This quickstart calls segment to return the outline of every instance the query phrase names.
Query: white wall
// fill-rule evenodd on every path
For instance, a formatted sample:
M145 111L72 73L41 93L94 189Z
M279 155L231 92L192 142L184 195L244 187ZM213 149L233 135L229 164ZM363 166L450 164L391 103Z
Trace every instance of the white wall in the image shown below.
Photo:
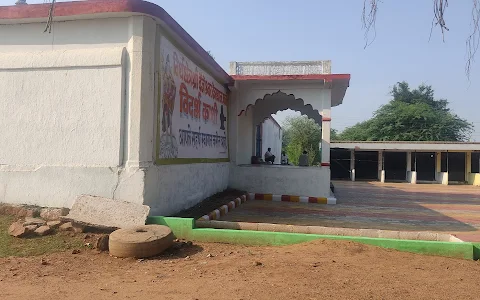
M59 207L70 207L79 194L89 194L115 198L137 203L143 203L144 181L145 175L139 164L128 164L135 153L139 153L139 141L136 149L130 146L139 138L140 127L135 133L135 122L141 123L139 119L130 118L137 109L143 90L149 90L135 82L142 78L142 65L138 63L140 57L144 59L149 57L141 53L143 44L138 32L143 30L147 18L137 16L133 17L55 22L52 34L44 33L45 23L3 25L0 34L0 77L0 135L2 139L0 150L0 202ZM150 92L153 99L153 84ZM150 113L153 109L143 108Z
M145 185L144 204L150 205L150 215L171 215L182 210L193 206L199 202L212 195L228 188L229 168L230 163L202 163L180 164L156 165L152 162L146 169ZM157 27L157 32L155 50L155 72L160 75L160 50L161 36L164 36L172 42L172 38L159 27ZM147 114L142 117L142 126L150 126L156 130L157 128L157 109L155 108L150 115ZM152 140L154 146L151 149L155 149L156 145L156 135L154 131L150 137L141 144L143 148L150 149L149 144ZM155 92L158 96L159 89L158 80L154 80ZM236 133L231 130L235 130L236 126L229 128L229 138ZM175 46L187 56L186 51L177 44ZM157 101L158 97L152 97L156 107L159 104ZM189 57L196 65L202 65L201 63ZM229 109L228 121L230 126L231 109ZM230 102L229 106L234 105ZM156 159L152 157L153 161Z
M236 149L236 164L238 165L251 163L251 156L254 155L254 133L255 127L253 126L252 113L250 112L239 116L233 116L236 118L238 127L237 132L237 144L235 145Z
M131 37L131 27L129 23L129 18L107 18L102 19L95 19L55 22L53 22L53 28L52 33L44 33L45 26L45 22L38 23L3 25L0 31L0 52L18 52L69 49L101 48L120 47L126 46Z
M158 82L159 42L163 31L151 17L133 16L123 18L109 18L55 22L52 34L43 33L45 23L4 25L0 34L0 98L10 100L1 102L0 135L4 144L0 149L0 202L47 206L70 207L78 194L89 194L151 205L151 214L170 214L193 205L211 195L228 188L229 163L155 166L155 158Z
M0 119L0 135L2 139L0 150L0 163L6 165L32 166L43 165L66 166L70 165L95 166L118 166L121 159L121 137L123 94L123 48L105 48L96 51L88 50L48 50L24 53L5 53L0 56L0 99L4 99L0 104L2 115Z
M265 119L262 125L262 158L264 158L264 154L268 148L272 148L272 154L275 155L276 159L275 163L280 163L281 156L282 142L282 131L280 126L271 119Z
M253 193L262 193L280 195L307 196L308 197L329 197L330 193L330 169L322 167L305 167L265 165L237 166L232 166L230 180L230 186L242 190Z
M229 167L230 163L209 163L203 164L200 163L196 164L168 165L150 167L146 173L145 190L145 197L144 204L150 206L150 215L162 215L166 216L171 215L179 211L193 206L202 200L216 193L223 191L228 187L229 171Z

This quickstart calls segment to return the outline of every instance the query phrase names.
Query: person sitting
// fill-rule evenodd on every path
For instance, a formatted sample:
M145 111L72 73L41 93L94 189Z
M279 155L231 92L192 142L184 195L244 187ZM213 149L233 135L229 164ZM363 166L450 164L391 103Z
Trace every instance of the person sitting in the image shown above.
M275 154L274 156L271 152L271 148L268 148L268 149L264 156L265 158L265 162L271 162L269 163L273 164L275 159Z
M305 166L303 167L309 166L308 157L308 153L307 151L303 151L303 154L299 156L299 166Z
M288 157L285 152L282 152L281 155L281 164L283 165L287 165L289 164Z

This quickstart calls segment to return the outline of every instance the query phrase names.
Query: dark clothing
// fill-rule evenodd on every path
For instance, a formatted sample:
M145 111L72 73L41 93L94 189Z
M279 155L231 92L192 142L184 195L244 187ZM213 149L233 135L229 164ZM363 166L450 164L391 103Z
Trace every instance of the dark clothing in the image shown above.
M271 162L273 164L275 159L275 155L271 155L271 156L265 158L265 162Z
M299 161L299 166L309 166L308 158L307 154L302 154L301 156L300 154Z

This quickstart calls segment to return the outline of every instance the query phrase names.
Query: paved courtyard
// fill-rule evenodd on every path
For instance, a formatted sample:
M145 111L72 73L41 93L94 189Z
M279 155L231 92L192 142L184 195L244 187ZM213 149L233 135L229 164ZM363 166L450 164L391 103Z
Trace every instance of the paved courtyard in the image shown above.
M252 200L223 216L221 220L229 221L274 223L279 224L327 226L333 227L377 229L408 231L428 231L448 233L455 235L462 240L480 242L480 187L464 185L456 185L446 186L434 184L420 184L414 185L403 183L356 182L339 181L334 182L337 205L328 205L304 203L276 202L257 200Z

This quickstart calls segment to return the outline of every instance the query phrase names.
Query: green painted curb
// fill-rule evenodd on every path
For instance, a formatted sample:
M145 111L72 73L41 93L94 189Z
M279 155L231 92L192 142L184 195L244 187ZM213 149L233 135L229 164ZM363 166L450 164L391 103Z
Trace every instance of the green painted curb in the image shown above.
M475 244L464 242L450 242L407 240L345 236L323 235L295 233L276 232L241 230L217 229L209 228L195 228L195 222L193 218L180 218L156 216L147 218L147 224L158 224L170 227L175 236L179 238L204 242L216 242L259 246L264 245L288 245L311 241L319 239L344 240L352 241L401 251L424 254L467 259L480 259L480 244Z

